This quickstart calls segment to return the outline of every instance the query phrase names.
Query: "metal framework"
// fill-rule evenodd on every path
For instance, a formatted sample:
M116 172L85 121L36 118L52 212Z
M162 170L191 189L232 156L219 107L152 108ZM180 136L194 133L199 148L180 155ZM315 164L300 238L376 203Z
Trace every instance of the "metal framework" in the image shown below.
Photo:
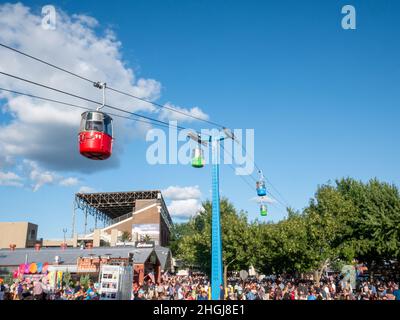
M172 225L172 221L160 190L152 190L150 191L116 192L98 193L79 193L75 194L75 200L76 208L80 209L84 212L85 216L90 215L95 217L96 221L99 220L104 222L105 224L110 225L116 219L133 213L136 209L136 200L155 200L161 207L161 214L169 229Z

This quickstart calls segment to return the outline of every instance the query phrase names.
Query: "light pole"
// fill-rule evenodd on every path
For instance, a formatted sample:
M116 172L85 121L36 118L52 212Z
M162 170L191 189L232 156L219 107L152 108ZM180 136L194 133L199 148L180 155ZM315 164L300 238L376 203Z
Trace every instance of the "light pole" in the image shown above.
M228 287L227 286L227 274L229 265L230 265L234 262L236 261L236 256L234 259L229 262L230 263L225 264L224 269L224 288Z
M66 237L67 229L65 228L63 228L64 238L64 246L66 243Z
M71 238L74 238L75 231L76 215L76 208L77 210L76 204L76 200L75 198L73 202L72 219L72 223Z

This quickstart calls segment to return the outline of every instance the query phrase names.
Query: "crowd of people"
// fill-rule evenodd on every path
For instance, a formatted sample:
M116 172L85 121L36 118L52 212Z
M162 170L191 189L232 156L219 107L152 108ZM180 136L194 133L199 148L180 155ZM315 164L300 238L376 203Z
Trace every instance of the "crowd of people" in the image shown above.
M319 284L315 284L312 280L297 279L292 277L266 277L262 279L253 278L249 278L244 281L237 277L231 277L228 281L226 288L220 286L219 298L222 300L400 300L399 282L378 279L373 281L365 280L357 281L357 285L353 288L350 281L345 279L339 275L322 278ZM211 300L211 292L210 283L205 276L184 277L172 276L164 276L160 284L155 284L150 281L140 286L134 285L134 299L139 300Z
M358 281L354 288L350 282L339 275L323 277L318 285L312 280L297 279L289 276L267 277L260 279L253 277L248 278L244 281L238 277L230 277L225 288L220 286L219 296L220 300L400 300L399 283L392 280L378 279L371 281L366 279ZM150 279L139 285L134 283L132 287L132 300L211 300L211 289L209 280L205 275L180 276L164 274L159 284L155 283ZM0 300L98 300L100 296L98 290L98 283L90 282L84 285L77 281L73 284L60 286L57 290L51 289L45 281L37 280L33 281L27 280L16 280L10 285L0 282Z
M51 288L47 282L40 280L30 281L29 279L21 280L19 279L14 281L11 285L5 284L0 284L0 289L2 293L0 296L0 300L99 300L99 295L95 287L93 282L88 284L86 288L80 285L79 280L72 286L68 286L64 285L57 289Z

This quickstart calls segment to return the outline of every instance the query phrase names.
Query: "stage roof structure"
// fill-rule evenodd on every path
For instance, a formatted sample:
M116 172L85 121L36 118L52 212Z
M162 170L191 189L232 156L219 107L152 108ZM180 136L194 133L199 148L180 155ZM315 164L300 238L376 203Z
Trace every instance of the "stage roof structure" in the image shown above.
M159 204L162 208L161 213L165 221L169 227L173 224L160 190L152 190L150 191L113 192L95 193L79 193L75 194L75 203L76 207L84 211L85 214L89 214L95 217L96 221L99 220L109 225L114 223L121 219L125 219L132 215L136 208L136 200L154 200L154 202Z

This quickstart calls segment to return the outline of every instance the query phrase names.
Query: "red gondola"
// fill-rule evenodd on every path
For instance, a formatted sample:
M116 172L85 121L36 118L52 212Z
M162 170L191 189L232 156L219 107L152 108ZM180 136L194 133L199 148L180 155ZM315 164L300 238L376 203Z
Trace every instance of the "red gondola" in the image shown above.
M108 115L99 111L87 111L81 115L81 123L79 137L79 144L80 154L92 160L104 160L110 157L112 153L113 130L112 127L112 118Z
M104 160L109 158L112 153L113 132L112 123L112 118L108 115L100 111L105 105L105 99L106 83L97 82L92 85L97 88L101 89L103 94L103 101L101 106L96 109L98 110L84 112L81 116L81 121L79 137L79 144L80 154L92 160Z

